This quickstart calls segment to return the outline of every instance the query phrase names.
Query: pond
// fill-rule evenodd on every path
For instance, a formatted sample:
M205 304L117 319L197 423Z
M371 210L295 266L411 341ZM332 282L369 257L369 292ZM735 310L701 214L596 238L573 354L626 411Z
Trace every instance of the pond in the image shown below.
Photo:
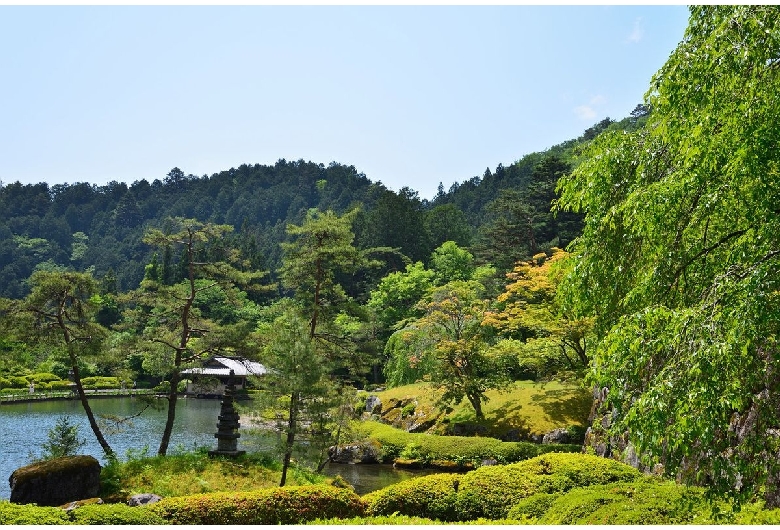
M0 499L10 499L10 487L8 479L14 470L30 463L33 456L40 456L43 444L48 440L48 433L61 416L68 416L72 424L79 425L79 436L87 442L80 452L94 456L104 465L106 460L78 400L58 400L0 405ZM221 401L208 399L181 399L177 405L176 421L168 452L191 450L200 447L216 447L215 431ZM137 453L145 451L150 455L156 454L166 417L166 411L148 409L139 416L134 418L119 432L104 431L104 435L120 459L125 459L129 451ZM357 494L363 494L426 472L395 470L389 465L349 465L329 464L324 471L328 476L340 475L355 487ZM143 404L135 397L92 399L90 403L96 415L128 417L140 412ZM269 451L275 443L276 434L268 431L257 435L242 430L238 448L249 451Z

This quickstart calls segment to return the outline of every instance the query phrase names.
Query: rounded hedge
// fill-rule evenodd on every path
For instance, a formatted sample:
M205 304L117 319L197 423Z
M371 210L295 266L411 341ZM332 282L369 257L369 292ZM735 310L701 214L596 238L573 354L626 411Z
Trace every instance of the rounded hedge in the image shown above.
M508 518L513 519L521 519L525 517L533 519L537 519L543 516L547 511L555 500L563 494L560 493L536 493L520 501L511 508L508 513Z
M68 525L72 523L65 511L59 508L53 507L41 507L34 504L16 504L5 501L0 501L0 525Z
M226 492L166 498L152 505L148 509L161 517L169 524L200 525L216 525L239 524L247 525L264 524L300 524L319 518L345 518L365 515L365 505L359 496L350 490L321 485L271 488L244 492Z
M457 510L461 519L475 519L481 517L495 519L506 518L510 509L520 501L537 493L555 493L593 484L634 481L643 475L633 467L612 460L585 454L549 453L522 462L501 466L489 466L480 468L465 474L460 480L457 499Z
M670 525L691 524L697 514L706 513L708 508L701 489L682 486L672 482L659 483L650 481L640 481L631 483L600 485L574 489L554 499L545 514L538 518L538 524L564 525L569 524L633 525L645 524L660 525Z
M463 475L443 473L423 476L403 481L374 492L364 495L362 499L367 505L366 514L373 516L388 516L395 513L408 516L416 516L444 521L455 521L460 520L456 511L456 504L458 484Z
M163 518L144 507L133 507L123 504L91 504L79 507L69 512L72 519L72 524L83 525L163 525L167 523Z
M582 446L567 444L537 444L529 442L505 442L495 438L487 437L448 436L412 433L376 422L365 422L364 427L368 438L375 440L380 444L383 462L391 462L403 455L406 459L412 456L424 465L436 461L449 461L462 464L469 463L478 465L484 460L493 459L503 464L525 460L549 452L558 452L579 453Z

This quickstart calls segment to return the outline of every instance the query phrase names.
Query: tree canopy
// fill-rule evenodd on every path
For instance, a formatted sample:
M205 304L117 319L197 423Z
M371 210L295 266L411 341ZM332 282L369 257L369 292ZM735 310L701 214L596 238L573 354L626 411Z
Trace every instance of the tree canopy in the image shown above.
M599 340L593 355L593 382L609 389L607 403L618 412L613 434L627 436L647 461L663 463L667 471L729 492L754 493L764 486L769 504L778 506L780 404L777 337L780 330L780 149L780 10L775 6L692 6L689 26L681 43L652 80L645 104L651 109L645 128L625 133L608 131L595 139L573 174L560 180L560 207L586 213L583 235L572 245L571 269L562 289L572 309L595 317Z

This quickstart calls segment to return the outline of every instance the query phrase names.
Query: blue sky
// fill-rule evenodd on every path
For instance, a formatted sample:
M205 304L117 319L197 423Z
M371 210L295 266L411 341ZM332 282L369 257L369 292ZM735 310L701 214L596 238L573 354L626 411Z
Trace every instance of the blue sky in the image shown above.
M625 118L642 99L651 78L683 37L689 13L684 5L531 6L527 5L468 6L362 5L111 6L0 6L0 179L3 183L126 182L163 178L173 166L202 177L246 163L273 164L280 159L349 164L395 191L406 186L431 199L441 181L446 188L484 172L577 136L604 117Z

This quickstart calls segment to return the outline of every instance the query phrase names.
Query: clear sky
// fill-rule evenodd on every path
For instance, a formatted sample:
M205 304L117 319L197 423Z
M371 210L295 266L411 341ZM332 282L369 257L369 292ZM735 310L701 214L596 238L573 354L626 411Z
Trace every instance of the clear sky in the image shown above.
M447 190L453 184L577 136L604 117L623 119L640 103L652 77L683 37L689 13L685 5L500 5L490 6L340 5L128 6L0 5L0 179L3 183L126 182L162 178L174 167L202 177L246 163L274 164L280 158L349 165L396 191L406 186L431 199L441 181Z

